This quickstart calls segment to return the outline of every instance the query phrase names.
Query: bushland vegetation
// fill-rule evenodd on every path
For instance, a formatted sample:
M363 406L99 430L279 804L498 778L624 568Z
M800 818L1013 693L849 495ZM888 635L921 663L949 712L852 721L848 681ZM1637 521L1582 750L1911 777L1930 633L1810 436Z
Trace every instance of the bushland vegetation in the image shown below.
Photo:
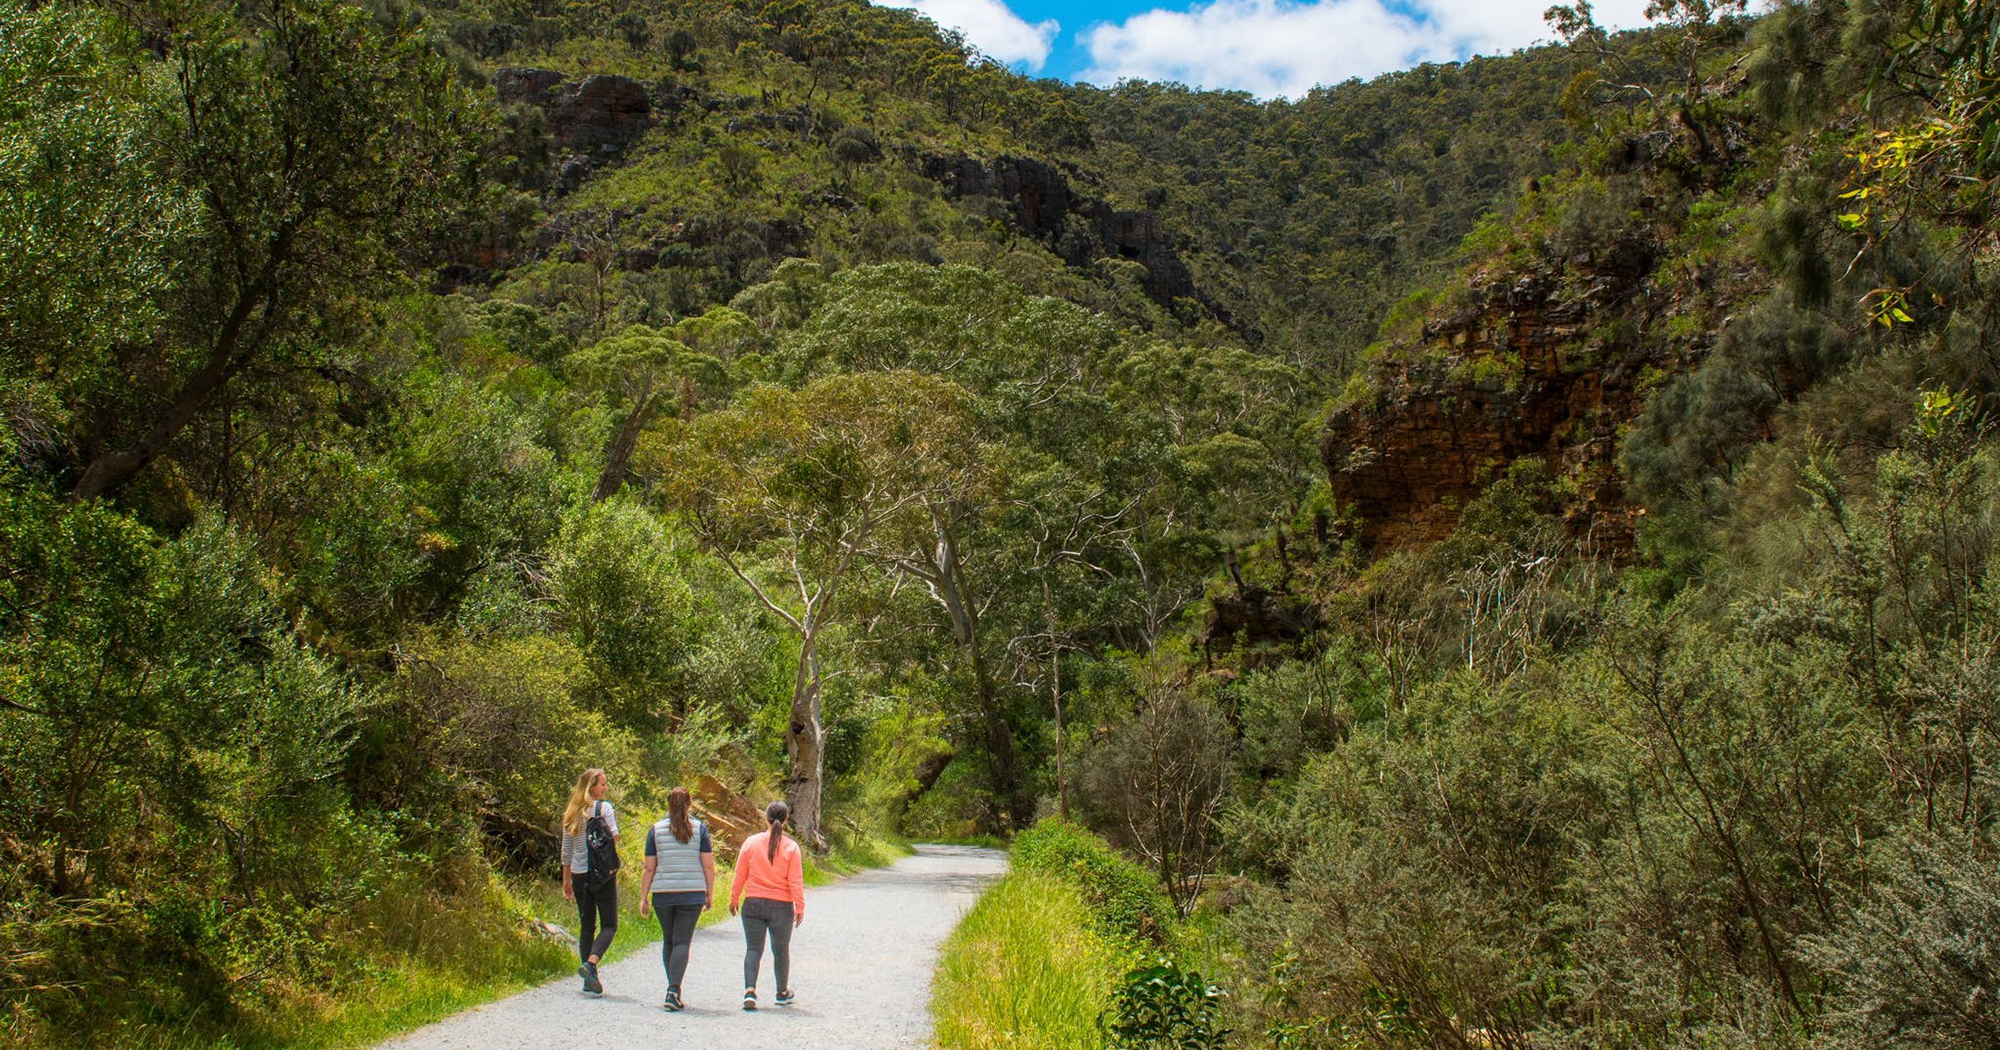
M1992 5L1931 0L1789 3L1752 22L1728 5L1661 4L1653 31L1606 37L1581 3L1558 17L1563 46L1325 88L1281 104L1166 85L1077 88L1019 78L911 14L850 1L652 4L0 4L0 709L0 1007L12 1043L338 1043L560 968L564 952L531 932L549 914L555 807L579 765L605 766L635 817L702 773L748 795L790 795L807 837L835 850L874 835L1022 834L1015 875L960 936L953 988L1054 944L1078 945L1043 1027L1051 1039L1287 1046L1977 1045L1992 1041L1993 545ZM1515 461L1426 549L1364 549L1317 456L1324 406L1384 397L1372 371L1499 276L1575 281L1605 258L1642 267L1640 305L1587 318L1602 345L1662 347L1608 478L1579 478L1560 457ZM1145 266L1084 221L1041 230L1001 195L947 192L934 162L1029 160L1163 230L1197 293L1161 301ZM639 77L653 123L613 157L564 150L540 107L496 103L489 78L504 66ZM1593 546L1565 513L1587 480L1644 509L1630 550ZM1522 366L1505 355L1446 372L1505 391ZM1018 1037L971 988L969 1040ZM1236 631L1223 608L1276 610L1284 632Z

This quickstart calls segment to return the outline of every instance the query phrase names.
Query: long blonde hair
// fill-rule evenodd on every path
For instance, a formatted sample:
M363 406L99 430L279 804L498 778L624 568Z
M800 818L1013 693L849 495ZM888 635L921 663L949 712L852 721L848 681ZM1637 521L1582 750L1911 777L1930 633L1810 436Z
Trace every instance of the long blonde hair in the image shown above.
M594 767L585 770L578 778L569 799L562 818L563 829L570 834L579 834L583 829L587 811L594 801L591 792L598 778L606 775L603 769Z

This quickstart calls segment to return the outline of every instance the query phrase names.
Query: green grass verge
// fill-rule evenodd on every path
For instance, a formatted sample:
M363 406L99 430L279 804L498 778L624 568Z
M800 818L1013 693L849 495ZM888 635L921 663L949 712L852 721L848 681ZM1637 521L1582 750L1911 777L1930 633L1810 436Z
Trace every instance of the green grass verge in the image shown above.
M555 880L494 879L486 891L449 905L430 897L379 903L383 921L422 927L427 934L415 949L372 952L357 964L355 974L329 990L287 989L272 996L267 1005L246 1010L228 1034L182 1032L147 1026L111 1036L110 1044L138 1050L334 1050L365 1047L569 973L577 965L573 947L528 935L527 922L537 918L576 933L579 915ZM629 863L620 886L619 930L605 958L609 963L658 946L660 931L656 918L640 916L638 883L644 831L642 827L619 844ZM807 883L821 886L866 868L885 866L912 852L904 841L856 836L838 839L832 852L806 865ZM702 914L702 927L728 920L727 898L731 868L718 864L715 905ZM48 1041L27 1040L23 1046L59 1045L50 1032Z
M1116 981L1132 961L1098 933L1082 895L1068 882L1030 871L1014 871L987 891L945 943L934 986L932 1005L938 1050L1098 1050L1104 1043L1096 1021L1108 1003Z
M803 867L807 886L825 885L837 879L866 869L885 867L915 852L909 843L895 836L884 835L835 835L828 854L816 858L809 854Z

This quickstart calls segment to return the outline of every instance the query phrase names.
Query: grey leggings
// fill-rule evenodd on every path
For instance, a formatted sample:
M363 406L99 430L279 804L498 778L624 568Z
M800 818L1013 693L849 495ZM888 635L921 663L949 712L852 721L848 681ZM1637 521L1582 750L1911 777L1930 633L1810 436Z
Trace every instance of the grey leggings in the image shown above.
M773 955L773 966L777 989L780 993L789 990L789 946L794 924L794 909L791 902L749 897L744 899L740 912L745 933L747 948L744 965L745 988L754 988L757 984L765 938L768 933Z
M692 937L702 910L702 905L669 905L662 903L668 895L655 893L652 900L662 929L662 957L670 989L679 992L687 968Z

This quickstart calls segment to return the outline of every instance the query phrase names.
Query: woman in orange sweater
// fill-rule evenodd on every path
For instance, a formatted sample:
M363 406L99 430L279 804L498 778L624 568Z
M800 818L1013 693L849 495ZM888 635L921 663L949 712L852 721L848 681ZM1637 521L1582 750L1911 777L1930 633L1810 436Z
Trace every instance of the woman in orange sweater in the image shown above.
M744 1010L757 1010L756 987L766 935L770 941L777 992L775 1003L787 1007L795 1001L789 982L789 948L792 930L802 923L805 906L803 890L802 853L797 842L783 834L782 827L790 815L787 804L778 800L766 808L769 829L746 840L739 851L731 886L730 911L733 916L741 912L746 941Z

